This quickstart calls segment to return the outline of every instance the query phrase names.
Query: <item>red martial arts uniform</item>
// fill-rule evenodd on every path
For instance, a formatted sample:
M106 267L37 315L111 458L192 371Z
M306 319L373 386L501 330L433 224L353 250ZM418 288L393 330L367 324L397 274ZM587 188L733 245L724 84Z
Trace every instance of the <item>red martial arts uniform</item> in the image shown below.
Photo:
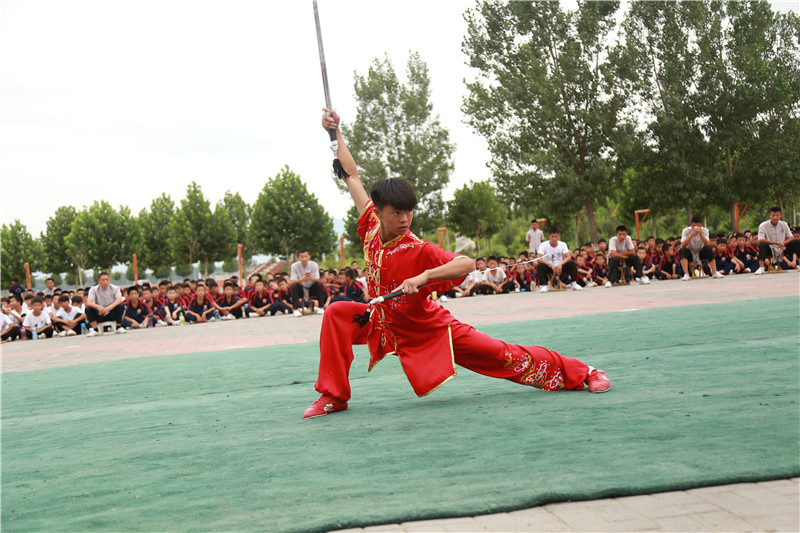
M397 355L415 393L419 396L428 394L456 375L456 364L485 375L505 379L546 390L582 390L589 371L587 364L544 348L519 346L494 339L457 320L444 308L427 298L432 291L444 292L461 283L464 278L443 281L420 288L418 293L397 298L377 305L371 311L369 323L361 328L352 318L368 310L367 304L355 302L338 302L331 304L324 314L320 340L321 354L319 376L315 387L318 392L346 402L351 396L348 376L353 357L352 344L368 344L370 355L369 370L386 355ZM370 200L358 220L358 232L364 245L367 285L370 299L396 290L405 280L450 261L457 256L419 238L409 231L384 244L379 237L380 223Z

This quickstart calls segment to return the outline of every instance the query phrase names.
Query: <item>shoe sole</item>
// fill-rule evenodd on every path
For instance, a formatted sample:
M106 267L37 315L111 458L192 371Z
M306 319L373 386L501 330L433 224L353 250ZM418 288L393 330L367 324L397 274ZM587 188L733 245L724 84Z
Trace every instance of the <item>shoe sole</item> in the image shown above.
M603 390L588 391L591 393L604 393L609 391L611 387L609 385L609 387Z

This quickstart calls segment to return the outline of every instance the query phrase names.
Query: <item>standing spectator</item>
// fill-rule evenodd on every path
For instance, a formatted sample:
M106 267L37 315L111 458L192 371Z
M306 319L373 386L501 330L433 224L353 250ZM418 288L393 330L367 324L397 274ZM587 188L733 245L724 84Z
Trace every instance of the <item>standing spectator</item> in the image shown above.
M94 336L98 334L96 330L98 322L115 322L117 325L116 333L125 333L125 329L122 326L122 321L124 310L122 305L122 298L120 288L110 283L110 277L108 273L102 272L98 278L98 284L92 287L89 292L86 302L86 307L85 311L90 325L88 336Z
M690 274L689 261L697 268L703 268L703 262L707 262L710 271L713 278L721 278L724 276L717 271L712 244L709 238L709 230L703 226L701 217L696 215L691 218L690 226L684 229L682 233L680 247L680 260L683 273L682 281L686 281L691 278Z
M305 289L308 289L309 309L314 311L315 307L314 301L316 300L317 304L316 309L316 314L322 314L324 311L322 307L326 301L324 288L321 282L318 264L310 259L310 254L307 249L302 249L298 250L298 261L291 265L292 301L292 306L294 310L294 316L301 316L304 305L305 293Z
M526 243L528 246L528 251L529 255L532 254L531 258L535 258L541 244L544 239L543 233L539 226L538 220L534 219L531 222L531 228L526 235Z
M12 278L11 283L8 290L10 295L17 295L21 296L25 291L23 287L19 284L19 280L15 277L16 278Z
M634 268L636 273L636 276L642 284L649 284L649 278L643 274L642 268L642 264L637 254L632 240L625 225L621 225L616 228L616 234L608 241L608 279L604 285L606 287L610 287L620 279L619 267L624 264Z
M567 283L568 288L575 290L581 290L584 288L577 284L577 268L572 258L570 250L564 242L559 240L560 234L559 230L555 227L551 227L549 234L549 240L542 243L539 248L538 253L541 257L537 264L537 275L540 287L540 293L548 292L548 276L552 275L563 282Z
M769 220L761 223L758 230L758 249L759 267L755 274L757 275L764 274L765 268L769 269L780 262L784 256L791 264L796 265L796 256L800 254L800 240L795 239L787 223L782 220L782 209L776 206L770 209Z

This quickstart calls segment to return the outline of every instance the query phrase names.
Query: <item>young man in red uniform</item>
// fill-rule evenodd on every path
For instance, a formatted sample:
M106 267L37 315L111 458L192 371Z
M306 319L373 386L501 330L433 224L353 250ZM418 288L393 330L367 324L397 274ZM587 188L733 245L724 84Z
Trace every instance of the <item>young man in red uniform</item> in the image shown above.
M323 115L322 125L326 130L336 129L339 144L338 157L348 176L345 181L359 213L358 232L364 245L367 285L371 299L401 289L405 294L369 309L367 304L356 302L337 302L330 305L324 314L320 337L320 369L315 389L323 395L304 412L305 419L347 409L351 394L348 376L353 357L352 344L368 344L370 353L370 369L386 355L397 355L417 396L428 394L456 375L456 364L485 375L505 379L546 390L582 390L587 382L590 392L606 392L611 386L604 372L545 348L514 345L492 338L457 320L445 309L428 298L432 291L444 292L459 284L474 267L472 259L451 253L420 239L409 231L417 196L408 183L398 178L383 179L374 184L369 197L359 179L357 167L338 129L339 117L331 111L331 116ZM353 319L369 310L369 322L362 327Z

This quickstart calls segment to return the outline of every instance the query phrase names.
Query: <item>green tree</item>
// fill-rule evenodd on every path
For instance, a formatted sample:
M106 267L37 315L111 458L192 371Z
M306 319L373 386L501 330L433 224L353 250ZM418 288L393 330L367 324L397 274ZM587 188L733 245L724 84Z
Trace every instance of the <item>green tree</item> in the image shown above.
M503 202L499 199L491 185L486 182L471 183L462 187L455 191L453 200L448 203L448 224L461 234L475 237L478 255L481 255L480 237L484 237L489 241L492 235L500 230L506 221L507 209Z
M610 48L619 2L579 2L577 11L563 11L558 2L504 2L482 1L465 15L469 27L463 46L471 67L477 69L478 78L467 85L469 92L463 107L469 122L486 139L493 157L490 168L506 203L541 209L549 214L573 215L583 209L588 220L592 241L598 240L594 210L596 201L609 195L618 182L615 160L614 138L625 99L617 80Z
M77 214L70 230L71 235L78 225L76 234L80 234L82 242L78 242L74 237L72 241L73 251L82 250L89 256L85 263L76 263L73 258L73 265L96 267L109 272L114 264L124 261L133 248L138 237L134 229L136 223L131 219L129 207L121 206L119 213L105 200L96 201L88 208Z
M170 224L175 215L174 203L169 195L162 193L162 195L154 199L151 203L149 212L143 208L139 215L139 224L141 228L142 241L141 254L139 258L139 264L150 268L156 271L163 271L165 267L169 267L173 262L171 249L169 244Z
M336 238L333 229L333 221L299 177L286 166L275 177L268 180L253 206L249 237L253 252L279 255L288 258L299 248L307 248L315 258L334 249Z
M84 271L91 266L91 249L94 244L97 235L93 226L93 219L86 208L84 208L76 214L76 216L65 239L65 246L70 260L74 267L74 274L77 286L85 286Z
M695 102L699 77L699 56L693 37L699 24L704 23L706 6L700 2L633 2L623 25L627 46L620 51L617 63L619 77L631 93L641 98L631 99L629 110L633 113L645 111L646 129L630 136L623 149L628 165L637 171L626 175L624 186L623 211L632 214L635 209L647 208L663 212L677 208L685 209L690 218L693 208L705 208L708 204L710 187L706 178L707 144L700 126L700 111Z
M430 81L427 65L417 53L411 53L407 65L407 84L400 83L388 56L381 61L376 58L370 66L366 76L355 75L355 91L357 102L356 118L352 126L342 125L343 134L359 168L359 175L367 190L377 180L388 177L402 177L414 187L419 201L412 229L416 231L430 230L441 224L442 190L448 182L453 168L452 157L454 146L449 140L449 132L440 122L430 101ZM340 179L334 178L341 191L348 191Z
M232 255L236 255L237 241L236 230L232 222L228 211L222 201L217 204L209 220L209 225L206 231L203 235L202 246L202 255L204 262L204 276L208 277L208 262L227 259Z
M169 237L168 241L173 255L173 260L178 264L191 264L203 257L205 250L204 234L208 229L212 215L209 201L205 199L199 185L193 181L187 188L186 197L181 200L181 206L176 212L169 226Z
M41 237L44 255L44 262L43 266L46 271L53 273L59 273L68 271L73 268L73 264L69 256L65 243L66 237L69 233L73 222L77 216L77 212L75 208L71 206L62 206L57 209L51 217L47 220L46 227L46 231Z
M238 192L232 193L227 190L222 200L223 205L229 216L235 230L236 238L235 236L236 244L243 244L243 257L248 260L252 255L247 244L247 237L251 216L251 207L243 200Z
M717 203L728 206L748 198L752 201L764 199L769 190L761 180L763 175L759 169L763 163L776 157L792 157L800 138L780 136L777 145L759 154L753 150L759 146L758 133L769 139L777 131L792 132L791 119L798 116L800 97L800 48L798 44L798 18L795 14L777 15L766 1L749 2L712 2L707 4L706 21L697 29L697 44L701 60L697 103L704 117L702 128L708 139L711 158L709 180L714 183ZM789 182L796 182L796 168L785 176ZM731 223L736 222L731 208Z
M43 250L40 242L32 237L26 227L16 218L13 223L7 226L4 223L0 229L0 255L3 259L0 263L0 286L7 288L10 284L10 280L15 277L19 279L21 284L25 285L26 275L24 264L28 263L31 272L39 270L43 262Z

